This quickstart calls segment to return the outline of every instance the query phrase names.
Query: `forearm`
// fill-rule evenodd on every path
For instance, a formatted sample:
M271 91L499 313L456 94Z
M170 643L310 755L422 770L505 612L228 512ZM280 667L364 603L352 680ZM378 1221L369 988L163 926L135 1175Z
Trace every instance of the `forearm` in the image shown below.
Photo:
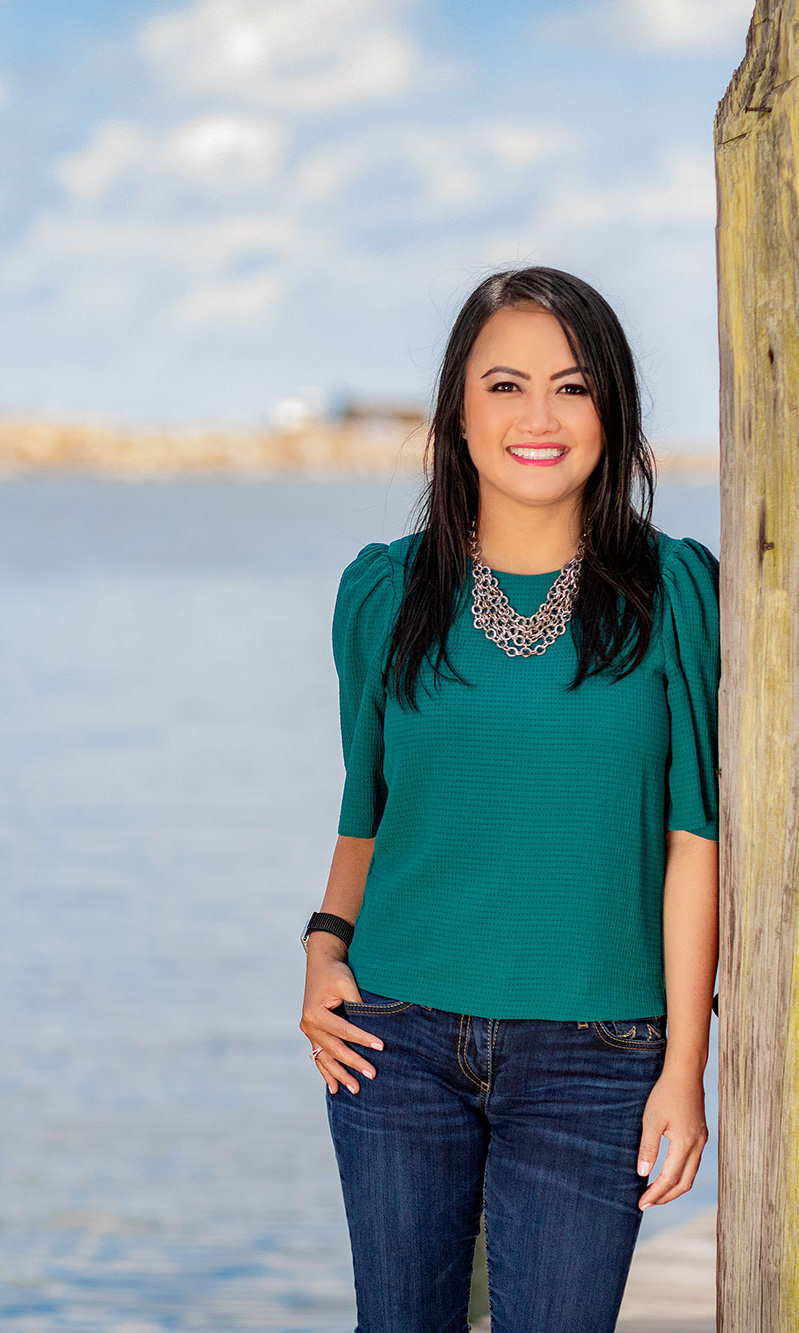
M665 1066L702 1074L707 1063L710 1021L718 956L718 843L683 831L668 833L663 912L664 955L668 1026L668 1038Z
M339 916L354 924L362 902L366 877L374 846L374 838L362 838L339 835L334 850L326 889L322 903L318 910ZM337 937L325 931L313 931L308 940L308 957L324 955L344 961L347 956L347 946Z

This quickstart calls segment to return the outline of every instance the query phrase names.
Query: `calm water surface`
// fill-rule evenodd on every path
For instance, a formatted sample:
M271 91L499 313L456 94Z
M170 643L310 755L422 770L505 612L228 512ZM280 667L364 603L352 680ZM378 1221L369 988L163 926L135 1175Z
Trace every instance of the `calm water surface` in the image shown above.
M304 961L297 932L325 889L343 779L330 634L333 598L341 569L365 542L401 536L416 489L408 479L332 483L207 481L131 484L70 479L12 481L0 485L0 667L3 702L0 742L0 835L4 906L0 948L0 1141L0 1321L17 1331L301 1330L305 1333L350 1333L355 1323L349 1248L320 1080L298 1027ZM661 484L656 522L672 535L696 535L718 553L718 487ZM684 1220L716 1199L716 1020L707 1084L710 1138L693 1191L644 1217L641 1236Z

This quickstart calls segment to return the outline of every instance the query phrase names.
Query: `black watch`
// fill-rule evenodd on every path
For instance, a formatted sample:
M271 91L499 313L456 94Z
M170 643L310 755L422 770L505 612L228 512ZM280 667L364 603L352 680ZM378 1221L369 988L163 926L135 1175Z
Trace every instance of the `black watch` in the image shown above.
M354 933L354 927L348 920L333 914L314 911L307 921L300 938L303 947L307 954L307 940L311 932L322 930L333 934L342 939L348 949Z

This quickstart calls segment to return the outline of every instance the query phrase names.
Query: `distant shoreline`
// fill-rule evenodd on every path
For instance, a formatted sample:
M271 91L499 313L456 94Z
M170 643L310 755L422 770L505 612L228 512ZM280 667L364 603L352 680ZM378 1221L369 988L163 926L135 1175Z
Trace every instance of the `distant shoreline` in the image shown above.
M76 474L127 480L229 475L257 479L300 477L334 481L397 472L406 474L421 473L427 426L423 420L410 427L387 421L313 423L298 431L233 428L140 428L106 423L0 417L0 478L47 474ZM652 441L659 474L699 481L714 481L719 475L719 452L707 443Z

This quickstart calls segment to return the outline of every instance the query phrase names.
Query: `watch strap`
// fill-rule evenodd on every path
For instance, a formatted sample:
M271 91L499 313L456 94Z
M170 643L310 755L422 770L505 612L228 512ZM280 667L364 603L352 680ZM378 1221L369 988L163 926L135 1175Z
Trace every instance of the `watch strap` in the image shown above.
M304 933L303 941L306 941L311 932L322 930L335 935L340 938L348 948L354 935L354 926L347 920L334 914L315 911L311 914Z

